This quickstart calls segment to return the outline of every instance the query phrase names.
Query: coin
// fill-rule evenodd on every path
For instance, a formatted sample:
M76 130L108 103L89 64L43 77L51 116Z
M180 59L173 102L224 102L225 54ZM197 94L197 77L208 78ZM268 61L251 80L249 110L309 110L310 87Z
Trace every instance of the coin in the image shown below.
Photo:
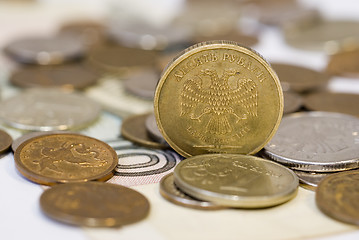
M319 184L316 191L316 203L319 209L325 214L330 217L343 222L356 225L359 225L359 207L358 203L359 190L358 186L359 176L359 171L346 171L344 172L336 173L322 180Z
M41 210L49 217L58 221L69 224L91 227L117 227L137 222L143 219L148 215L150 207L148 200L141 193L126 187L109 183L93 182L87 182L85 183L73 183L57 185L43 192L40 198L40 202Z
M121 135L125 138L137 144L151 148L163 149L168 148L168 145L154 141L148 136L145 124L146 120L149 115L148 113L144 114L135 115L128 117L122 122L121 131Z
M352 169L359 167L359 150L358 146L359 140L359 119L350 115L326 112L302 112L286 115L283 119L275 135L272 139L265 147L266 154L276 161L296 170L315 172L327 172L340 171Z
M252 50L241 46L234 42L222 41L216 41L197 44L187 49L170 63L163 73L156 89L154 103L156 121L162 134L171 147L180 154L186 157L206 153L226 153L253 154L260 150L274 134L280 122L283 109L283 95L277 76L268 63L258 54Z
M310 172L293 170L293 172L297 175L302 186L308 189L315 191L316 188L321 180L335 173L326 173Z
M62 92L58 89L30 89L5 100L0 104L0 119L5 123L10 126L21 129L39 131L66 130L72 128L78 128L83 127L95 121L98 117L101 110L99 105L95 102L79 94Z
M335 112L353 115L359 118L359 108L358 110L359 95L357 94L342 93L322 92L314 93L307 95L304 99L304 104L307 109L317 111L322 111Z
M357 50L346 51L337 53L330 56L326 70L329 73L334 75L338 75L348 77L358 78L359 76L359 49L355 49Z
M305 67L293 65L282 63L271 63L272 66L276 73L277 73L284 90L290 90L301 93L310 91L317 90L324 87L328 84L330 77L329 75L323 72L319 72Z
M13 73L10 79L11 83L20 87L28 88L29 87L61 87L73 89L82 89L91 85L95 84L98 79L97 75L84 67L82 64L77 63L75 64L65 64L57 66L45 66L27 67L19 69Z
M20 39L10 43L4 48L4 52L12 58L20 63L31 64L47 65L60 64L73 60L78 59L83 57L86 51L86 50L82 42L79 37L63 34L65 35L58 35L54 37L50 37L44 38L36 37Z
M154 114L149 114L146 120L145 124L147 132L149 137L155 141L168 146L169 148L169 146L166 141L163 137L157 126L155 116Z
M182 161L177 165L174 171L175 184L184 192L196 198L212 202L219 205L232 207L249 208L260 208L274 206L286 202L295 196L299 183L297 176L289 169L281 165L271 161L248 155L230 154L205 154L192 157Z
M248 35L235 30L234 30L224 34L223 33L219 33L215 35L206 36L200 35L194 36L193 41L196 43L201 42L210 41L214 39L223 39L237 42L244 46L252 46L258 43L258 39L256 36L252 35Z
M303 103L302 97L298 94L294 92L285 91L284 93L283 91L284 100L284 104L283 113L285 114L292 113L298 110L302 105L302 101Z
M9 134L2 130L0 130L0 154L2 154L8 151L11 145L13 140L12 141L12 137Z
M145 68L147 69L142 69L134 72L128 75L127 78L124 82L124 88L129 92L139 97L147 99L153 99L157 83L160 77L158 73L153 69L149 68Z
M162 178L160 182L160 194L166 199L175 204L183 206L197 209L212 210L223 209L224 207L211 203L211 202L199 200L192 197L188 195L183 192L175 185L173 173L170 173Z
M37 183L47 185L52 185L57 183L82 182L93 180L97 180L104 181L110 178L114 174L114 170L118 162L118 158L115 150L105 143L97 139L82 135L76 134L52 134L50 135L44 135L32 138L21 144L16 150L14 156L16 167L21 174L30 180Z

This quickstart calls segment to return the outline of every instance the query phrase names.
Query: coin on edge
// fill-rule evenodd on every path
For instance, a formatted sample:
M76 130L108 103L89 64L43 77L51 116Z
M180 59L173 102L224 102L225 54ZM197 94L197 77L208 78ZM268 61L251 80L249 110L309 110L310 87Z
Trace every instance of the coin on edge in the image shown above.
M322 180L319 184L316 190L316 203L319 209L325 214L330 217L343 222L356 225L359 225L359 203L358 199L359 195L359 171L347 171L334 174Z
M43 212L48 216L58 221L70 224L91 227L117 227L128 224L134 223L143 219L148 215L150 207L148 200L140 193L132 189L122 186L114 184L98 182L87 182L85 183L72 183L57 185L43 192L40 198L40 205Z
M156 89L154 101L154 107L156 119L159 129L166 140L173 149L185 157L208 153L226 153L253 154L260 150L273 136L281 120L283 109L283 93L277 76L268 63L257 52L233 42L225 41L202 42L187 49L170 63L163 73Z
M182 161L177 165L174 171L175 184L184 192L191 196L223 206L243 208L261 208L274 206L286 202L295 196L298 188L299 182L297 176L289 169L275 162L252 156L236 154L205 154L192 157Z
M4 130L0 130L0 154L7 152L10 148L13 141L12 137L7 133Z
M29 139L20 145L15 152L14 156L16 167L21 174L30 180L37 183L47 185L52 185L58 183L83 182L93 180L105 181L113 175L118 162L118 157L114 149L107 144L97 139L82 135L76 134L54 134L50 135L44 135Z

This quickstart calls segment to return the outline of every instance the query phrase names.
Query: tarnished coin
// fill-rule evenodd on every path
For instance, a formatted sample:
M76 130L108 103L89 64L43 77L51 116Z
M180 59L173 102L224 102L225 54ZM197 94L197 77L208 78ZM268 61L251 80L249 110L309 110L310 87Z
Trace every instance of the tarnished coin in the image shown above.
M151 206L145 196L138 192L129 188L115 184L96 182L88 182L86 183L71 183L54 186L43 193L40 199L40 205L43 212L52 219L69 224L91 227L117 227L137 222L145 218L148 214Z
M115 150L105 143L97 139L82 135L76 134L54 134L50 135L44 135L29 139L20 145L15 151L14 156L16 167L20 173L30 180L37 183L47 185L52 185L58 183L81 182L96 180L104 181L110 178L114 174L114 170L118 162L118 158Z
M28 88L29 87L60 87L74 89L82 89L91 85L95 84L98 79L98 75L86 68L82 65L77 63L75 64L67 64L56 66L49 66L29 67L21 68L13 73L10 79L11 83L20 87Z
M21 129L39 131L66 130L72 128L78 128L83 127L95 121L99 116L101 109L97 103L79 94L62 92L58 89L30 89L5 100L0 103L0 120L13 127Z
M325 214L330 217L343 222L356 225L359 225L359 203L358 199L359 195L359 189L358 185L359 179L359 171L348 171L334 174L322 180L319 184L316 190L316 203L319 209Z
M358 106L359 100L359 95L357 94L341 93L323 92L319 92L308 95L304 98L304 104L307 109L317 111L322 111L335 112L353 115L359 118L359 110Z
M348 51L338 53L330 56L328 64L326 70L329 73L335 75L341 75L341 76L357 78L359 77L359 49Z
M149 114L146 120L145 124L147 132L150 138L151 138L157 142L167 145L168 145L166 141L163 137L157 126L155 116L154 114Z
M9 134L2 130L0 130L0 154L7 152L10 148L11 145L13 141L12 138Z
M207 201L203 201L192 197L188 195L183 192L175 185L173 173L170 173L162 178L160 182L160 194L166 199L175 204L187 207L198 209L212 210L223 209L224 207L215 204Z
M317 90L324 87L328 84L330 77L329 75L323 72L319 72L305 67L293 65L282 63L271 63L271 65L275 71L277 73L281 83L284 90L289 90L302 93L302 92L306 92L310 91Z
M359 167L359 118L344 114L325 112L303 112L288 115L284 117L275 135L272 139L265 147L266 154L273 159L293 169L314 172L327 172L340 171L352 169Z
M192 157L182 161L177 165L174 171L175 184L184 192L196 198L212 202L219 205L244 208L258 208L274 206L286 202L295 196L299 183L297 176L289 169L281 165L268 160L248 155L232 154L205 154Z
M281 120L283 109L283 93L277 76L270 66L259 54L252 50L241 46L234 42L222 41L216 41L197 44L187 49L170 63L163 73L156 89L154 104L156 119L159 129L166 140L172 148L185 157L208 153L226 153L253 154L260 150L273 136Z
M148 135L147 130L145 125L147 117L150 115L148 114L138 114L140 115L135 115L128 117L122 122L121 131L121 135L125 138L137 144L151 148L155 148L162 149L168 148L167 144L157 142L151 139Z
M321 180L322 180L326 177L330 176L331 175L335 173L326 173L310 172L294 170L292 171L297 175L302 186L306 188L311 190L315 190Z
M284 93L283 91L284 101L284 106L283 113L285 114L292 113L296 111L301 107L303 102L302 97L298 94L294 92L285 91Z
M20 39L10 43L5 47L4 51L11 57L15 60L21 63L30 64L50 65L57 64L61 64L65 62L81 58L85 55L86 49L81 39L75 36L71 35L63 34L65 35L58 35L54 37L44 38L39 38L37 37Z
M124 82L124 88L129 92L139 97L147 99L153 99L157 83L158 83L160 76L160 74L155 71L156 70L150 68L146 68L146 69L139 70L132 73L128 75L126 80Z

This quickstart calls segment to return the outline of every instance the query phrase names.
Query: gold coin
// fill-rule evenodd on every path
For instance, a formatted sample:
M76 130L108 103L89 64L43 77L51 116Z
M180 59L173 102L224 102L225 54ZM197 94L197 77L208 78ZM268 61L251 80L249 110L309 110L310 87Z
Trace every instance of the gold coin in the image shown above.
M175 184L184 192L196 198L212 202L219 205L244 208L258 208L274 206L285 202L293 198L296 194L299 183L297 176L289 169L281 165L271 161L252 156L236 154L206 154L189 158L179 163L174 170L174 174Z
M104 181L113 176L114 170L118 162L118 158L115 150L105 143L99 140L89 137L77 134L53 134L35 137L28 140L21 144L16 150L14 156L16 166L19 172L31 181L42 184L51 185L58 183L81 182L96 180Z
M9 134L2 130L0 130L0 154L7 152L10 148L13 141L11 136Z
M359 171L347 171L334 174L327 177L322 180L318 185L316 192L316 203L319 209L325 214L337 220L350 224L359 225L359 184L358 186L359 178Z
M156 120L160 130L166 140L177 152L186 157L208 153L228 153L253 154L260 150L273 136L281 120L283 109L283 93L277 76L268 63L257 53L249 48L243 47L234 42L224 41L216 41L197 44L187 49L170 63L163 73L156 89L154 104Z
M136 222L145 218L148 214L150 206L148 201L143 195L136 191L126 187L109 183L93 182L85 183L72 183L57 185L47 190L41 195L40 204L42 211L48 216L58 221L70 224L92 227L113 227L120 226Z

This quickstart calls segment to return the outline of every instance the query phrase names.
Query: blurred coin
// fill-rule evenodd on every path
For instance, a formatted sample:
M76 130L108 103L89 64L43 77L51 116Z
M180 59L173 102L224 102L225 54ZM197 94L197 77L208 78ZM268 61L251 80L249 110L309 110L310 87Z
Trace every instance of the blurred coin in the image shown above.
M358 146L359 140L359 118L344 114L325 112L302 112L288 115L283 118L279 127L275 135L272 139L265 147L266 154L276 161L296 170L316 172L327 172L340 171L352 169L359 167L359 150Z
M359 100L359 95L357 94L342 93L322 92L314 93L307 95L304 99L304 104L307 109L315 111L322 111L335 112L353 115L359 118L359 110L358 106Z
M317 90L327 85L330 78L330 76L325 73L316 71L315 70L304 67L293 65L282 63L271 63L271 65L277 74L282 86L285 91L290 90L301 93L302 92Z
M359 189L358 185L359 179L359 171L344 171L346 172L337 173L323 179L319 184L316 190L316 203L319 209L326 215L339 221L355 225L359 225Z
M163 137L157 126L155 116L154 114L149 114L147 118L145 123L147 132L150 137L157 142L161 143L162 144L167 145L169 146Z
M150 114L142 114L138 115L134 115L127 118L122 122L121 131L121 135L128 140L129 140L137 144L151 148L163 149L168 148L168 145L156 142L153 140L148 136L145 124L146 120L149 115Z
M11 136L9 134L2 130L0 130L0 154L2 154L8 151L9 150L11 145L13 141Z
M30 180L37 183L47 185L52 185L58 183L81 182L96 180L104 181L113 176L115 168L118 162L118 158L114 149L107 144L97 139L82 135L76 134L52 134L50 135L44 135L29 139L20 145L15 151L14 156L16 167L21 174Z
M303 102L302 98L299 94L292 92L285 91L283 92L284 100L284 104L283 113L285 114L292 113L296 111L301 107Z
M298 176L299 180L303 187L312 190L316 191L315 190L321 180L335 173L326 173L310 172L294 170L292 171Z
M65 35L58 35L54 37L42 38L37 37L20 39L12 42L7 45L4 50L7 54L15 60L21 63L30 64L50 65L57 64L62 64L62 63L81 58L85 55L86 50L84 45L82 41L78 37L71 35L63 34Z
M99 116L101 109L97 103L79 94L62 92L58 89L30 89L17 95L2 101L0 105L0 120L10 126L21 129L39 131L66 130L66 129L83 127L95 121Z
M93 227L117 227L136 222L142 220L148 215L150 207L149 203L145 196L138 192L129 188L115 184L96 182L89 182L85 183L73 183L57 185L43 192L40 199L40 205L43 212L51 218L64 223L82 226Z
M348 77L359 78L359 49L356 50L341 52L330 56L326 71L331 74L336 75L338 75Z
M124 82L124 86L125 90L139 97L152 100L154 98L154 94L156 87L158 80L159 82L160 74L156 72L153 68L146 68L136 71L135 71L128 75L125 81Z
M224 207L211 203L211 202L199 200L192 197L188 195L183 192L175 185L173 173L170 173L162 178L160 182L160 194L166 199L175 204L187 207L198 209L212 210L223 209Z
M247 35L239 32L239 31L234 30L224 34L217 34L209 36L204 36L200 35L194 36L193 41L195 43L208 41L217 40L225 40L234 41L239 43L244 46L252 46L258 43L258 39L256 36L252 35Z
M82 89L91 85L95 84L98 79L98 75L86 68L82 65L77 63L75 64L67 64L56 66L39 66L25 67L19 69L13 73L10 79L11 83L20 87L28 88L29 87L60 87L72 89Z
M231 207L252 208L260 208L274 206L285 202L293 198L296 194L299 182L297 176L289 169L281 165L271 161L248 155L232 154L205 154L192 157L182 161L177 165L174 171L175 184L184 192L196 198L212 202L219 205Z

